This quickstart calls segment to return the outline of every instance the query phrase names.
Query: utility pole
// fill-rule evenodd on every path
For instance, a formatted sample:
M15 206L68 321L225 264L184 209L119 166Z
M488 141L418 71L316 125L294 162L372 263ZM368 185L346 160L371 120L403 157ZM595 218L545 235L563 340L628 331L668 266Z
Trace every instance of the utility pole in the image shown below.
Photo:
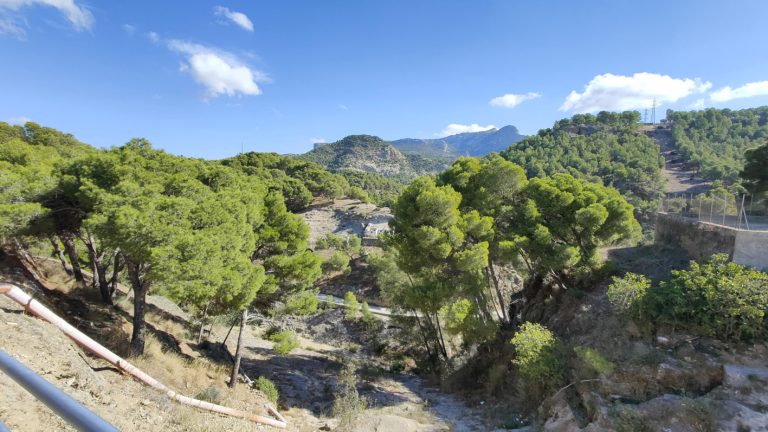
M656 100L654 97L653 101L651 117L651 124L655 124L655 112L656 104Z

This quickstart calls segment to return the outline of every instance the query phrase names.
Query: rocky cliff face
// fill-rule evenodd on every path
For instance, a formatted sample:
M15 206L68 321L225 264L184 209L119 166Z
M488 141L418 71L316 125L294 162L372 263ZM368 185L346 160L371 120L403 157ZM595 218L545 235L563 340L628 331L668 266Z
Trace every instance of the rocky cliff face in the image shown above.
M301 156L301 158L315 162L332 171L347 169L378 173L384 176L410 178L421 174L438 172L446 168L447 164L440 161L429 160L417 155L405 155L389 143L375 136L363 135L353 135L336 142L320 146Z

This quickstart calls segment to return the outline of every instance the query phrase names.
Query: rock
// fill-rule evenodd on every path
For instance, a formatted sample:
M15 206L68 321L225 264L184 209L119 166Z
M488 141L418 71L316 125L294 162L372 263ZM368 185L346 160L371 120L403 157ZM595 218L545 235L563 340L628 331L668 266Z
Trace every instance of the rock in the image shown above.
M539 416L547 419L542 429L547 431L556 432L575 432L581 430L575 414L567 400L564 392L549 400L549 411L546 416Z
M389 414L384 414L371 417L363 421L363 426L356 430L363 432L418 432L422 430L421 424L413 420L398 416Z
M748 367L728 364L723 366L723 384L728 387L733 388L741 388L750 387L756 384L760 384L764 385L768 384L768 368Z
M668 359L659 365L656 375L656 380L663 391L670 391L676 393L695 394L700 395L708 392L723 382L723 369L718 365L710 363L692 363L676 361L672 359Z

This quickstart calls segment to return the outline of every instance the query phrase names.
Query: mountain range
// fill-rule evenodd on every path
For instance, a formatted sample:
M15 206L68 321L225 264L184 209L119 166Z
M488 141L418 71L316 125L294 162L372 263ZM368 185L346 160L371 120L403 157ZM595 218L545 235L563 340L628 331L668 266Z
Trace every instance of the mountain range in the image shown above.
M352 135L332 143L316 145L314 149L298 157L305 160L313 161L332 171L348 169L376 173L390 177L407 179L420 175L439 172L445 169L459 156L483 156L493 152L500 152L524 138L514 126L506 126L502 128L479 132L463 133L436 139L418 139L410 138L387 141L375 136L367 135Z

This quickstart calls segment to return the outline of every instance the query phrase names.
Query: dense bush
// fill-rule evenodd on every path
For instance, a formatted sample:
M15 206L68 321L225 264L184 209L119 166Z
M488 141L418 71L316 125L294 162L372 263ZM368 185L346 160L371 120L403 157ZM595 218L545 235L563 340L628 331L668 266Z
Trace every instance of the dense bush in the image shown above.
M287 296L285 302L284 312L291 315L310 315L315 313L318 309L319 301L317 296L320 290L312 289L309 290L303 290L292 293Z
M286 330L282 330L269 335L268 339L274 343L273 349L278 354L282 356L289 354L290 352L299 347L299 342L297 336L292 331Z
M520 375L525 379L534 383L542 385L547 388L552 388L562 381L563 375L563 366L560 343L556 336L544 326L538 323L526 322L521 325L520 329L514 336L511 341L515 348L516 355L513 361Z
M728 256L719 253L702 265L692 261L690 270L677 270L672 272L672 278L651 291L648 299L650 316L660 322L688 328L717 338L750 340L766 335L765 319L768 308L768 274L728 261Z
M610 375L615 368L615 364L611 362L601 355L599 351L590 347L579 346L574 348L574 351L582 369L585 369L589 372L596 375Z
M609 301L616 311L625 316L631 318L641 318L644 314L646 303L646 295L651 286L651 282L645 276L632 273L628 273L621 277L613 277L613 283L608 287L607 296Z
M272 381L260 375L257 380L254 382L254 386L270 401L275 404L276 404L279 398L279 393L276 387Z
M344 253L339 251L335 251L327 260L323 262L322 267L323 272L328 273L337 272L348 273L349 269L349 259Z
M348 320L353 320L357 319L358 314L360 310L360 305L353 292L347 291L344 296L344 300L345 318Z

